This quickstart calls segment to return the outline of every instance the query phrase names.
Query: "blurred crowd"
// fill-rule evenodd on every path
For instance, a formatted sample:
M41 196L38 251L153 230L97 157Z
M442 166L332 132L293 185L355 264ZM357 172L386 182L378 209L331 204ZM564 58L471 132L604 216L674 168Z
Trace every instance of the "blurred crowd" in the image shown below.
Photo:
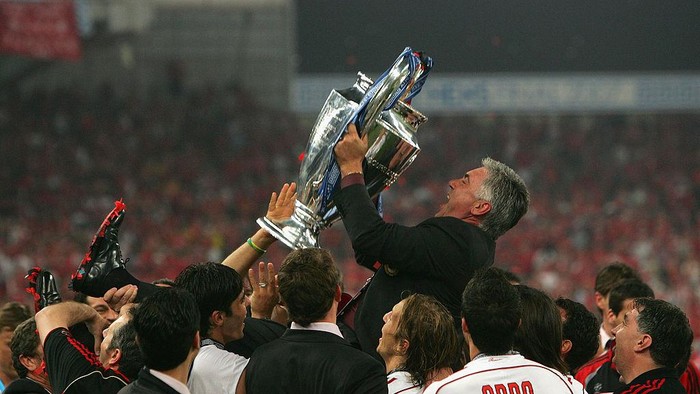
M129 270L145 280L176 276L187 264L202 261L220 261L256 229L255 219L264 215L270 193L286 181L295 181L313 119L301 118L288 112L260 108L240 88L208 88L177 97L119 96L107 85L93 93L69 88L25 94L7 93L0 104L0 301L27 300L22 277L36 264L52 270L64 295L70 294L65 285L85 253L96 224L120 197L128 204L127 221L119 236ZM584 303L593 311L592 289L596 271L614 261L624 262L637 269L658 296L684 309L697 336L700 331L700 150L700 114L566 115L490 115L430 116L418 133L422 151L415 162L383 196L386 220L410 225L432 215L437 203L445 199L448 180L462 175L463 169L477 166L483 156L490 156L510 165L523 176L532 195L530 210L523 220L497 242L496 265L518 274L528 285ZM342 225L338 224L322 233L321 245L331 250L342 269L347 292L354 293L371 273L354 263L352 250ZM289 251L281 245L271 249L264 259L278 265Z

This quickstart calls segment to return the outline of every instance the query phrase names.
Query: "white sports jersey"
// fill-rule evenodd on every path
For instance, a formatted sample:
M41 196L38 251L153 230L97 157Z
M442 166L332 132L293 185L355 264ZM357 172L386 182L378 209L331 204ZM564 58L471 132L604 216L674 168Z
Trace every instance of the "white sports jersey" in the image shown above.
M188 381L188 387L192 393L211 393L234 394L240 377L249 360L237 354L220 349L213 345L202 346L194 360L190 377Z
M576 380L575 379L572 375L566 375L566 377L569 383L572 387L574 391L574 393L579 394L588 394L583 385L583 384Z
M461 370L440 381L432 383L426 390L426 394L472 393L481 394L579 394L575 392L566 377L559 372L536 362L529 360L518 354L510 354L498 356L490 356L480 355L470 362Z
M402 371L392 371L387 377L388 390L388 394L420 394L424 392L424 389L419 386L415 384L411 381L411 376L408 372Z

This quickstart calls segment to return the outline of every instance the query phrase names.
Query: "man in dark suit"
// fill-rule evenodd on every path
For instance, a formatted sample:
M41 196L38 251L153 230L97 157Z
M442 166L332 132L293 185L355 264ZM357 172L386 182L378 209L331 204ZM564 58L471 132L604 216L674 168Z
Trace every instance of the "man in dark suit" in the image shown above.
M281 338L260 347L254 352L244 374L246 393L387 393L387 387L385 371L381 363L346 342L336 324L337 307L341 297L340 274L328 251L314 248L292 251L284 260L278 274L280 293L286 304L292 323L291 327Z
M342 216L344 225L351 239L358 263L374 271L374 275L355 314L354 321L343 320L354 325L362 350L379 357L375 352L383 323L382 316L401 300L402 293L407 290L433 296L448 308L455 321L455 329L460 332L460 302L462 292L476 270L494 264L495 240L515 225L526 212L529 204L529 194L523 181L511 168L490 158L482 159L482 167L468 171L461 177L450 181L446 202L441 205L435 216L413 227L383 222L366 190L363 175L363 163L368 147L367 138L359 138L355 126L350 124L347 132L335 147L335 156L341 172L341 188L333 198Z
M189 392L187 385L188 374L193 361L200 348L199 324L200 320L199 309L193 295L186 290L173 287L161 289L143 301L134 312L133 322L139 346L144 357L145 368L140 371L137 380L120 390L119 394L156 393L176 394Z

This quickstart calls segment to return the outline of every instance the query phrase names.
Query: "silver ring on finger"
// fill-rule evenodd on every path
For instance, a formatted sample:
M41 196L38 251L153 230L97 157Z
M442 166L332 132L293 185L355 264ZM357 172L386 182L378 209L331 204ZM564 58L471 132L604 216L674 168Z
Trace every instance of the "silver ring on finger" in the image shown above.
M265 288L268 284L265 282L259 282L258 284L260 288Z

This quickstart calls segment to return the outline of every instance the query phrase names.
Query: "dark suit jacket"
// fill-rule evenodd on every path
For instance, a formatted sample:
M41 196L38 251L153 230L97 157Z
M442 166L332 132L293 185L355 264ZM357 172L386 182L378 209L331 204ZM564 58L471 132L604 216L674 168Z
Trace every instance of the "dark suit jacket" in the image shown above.
M119 391L118 394L153 394L157 393L170 394L179 394L177 391L162 381L151 374L149 369L143 368L139 373L137 380L133 382Z
M14 381L8 385L2 393L7 394L49 394L51 393L38 383L27 378L21 378Z
M269 342L282 336L287 327L276 322L267 320L258 319L250 317L246 317L243 331L244 335L241 339L229 342L224 345L227 351L235 353L246 358L250 358L257 347L261 345Z
M495 250L495 241L479 228L453 217L429 218L416 226L410 227L386 222L380 217L363 184L353 184L343 188L335 194L334 200L343 218L343 222L352 242L358 263L376 271L355 315L354 327L362 349L381 360L375 350L381 335L382 317L400 301L404 292L432 295L449 309L455 319L455 327L459 330L461 294L476 270L493 265ZM377 271L378 263L384 265Z
M282 337L258 348L250 360L246 370L246 391L251 394L260 393L306 393L310 394L348 393L367 394L388 392L384 367L370 356L348 344L345 340L331 333L318 331L289 329Z

